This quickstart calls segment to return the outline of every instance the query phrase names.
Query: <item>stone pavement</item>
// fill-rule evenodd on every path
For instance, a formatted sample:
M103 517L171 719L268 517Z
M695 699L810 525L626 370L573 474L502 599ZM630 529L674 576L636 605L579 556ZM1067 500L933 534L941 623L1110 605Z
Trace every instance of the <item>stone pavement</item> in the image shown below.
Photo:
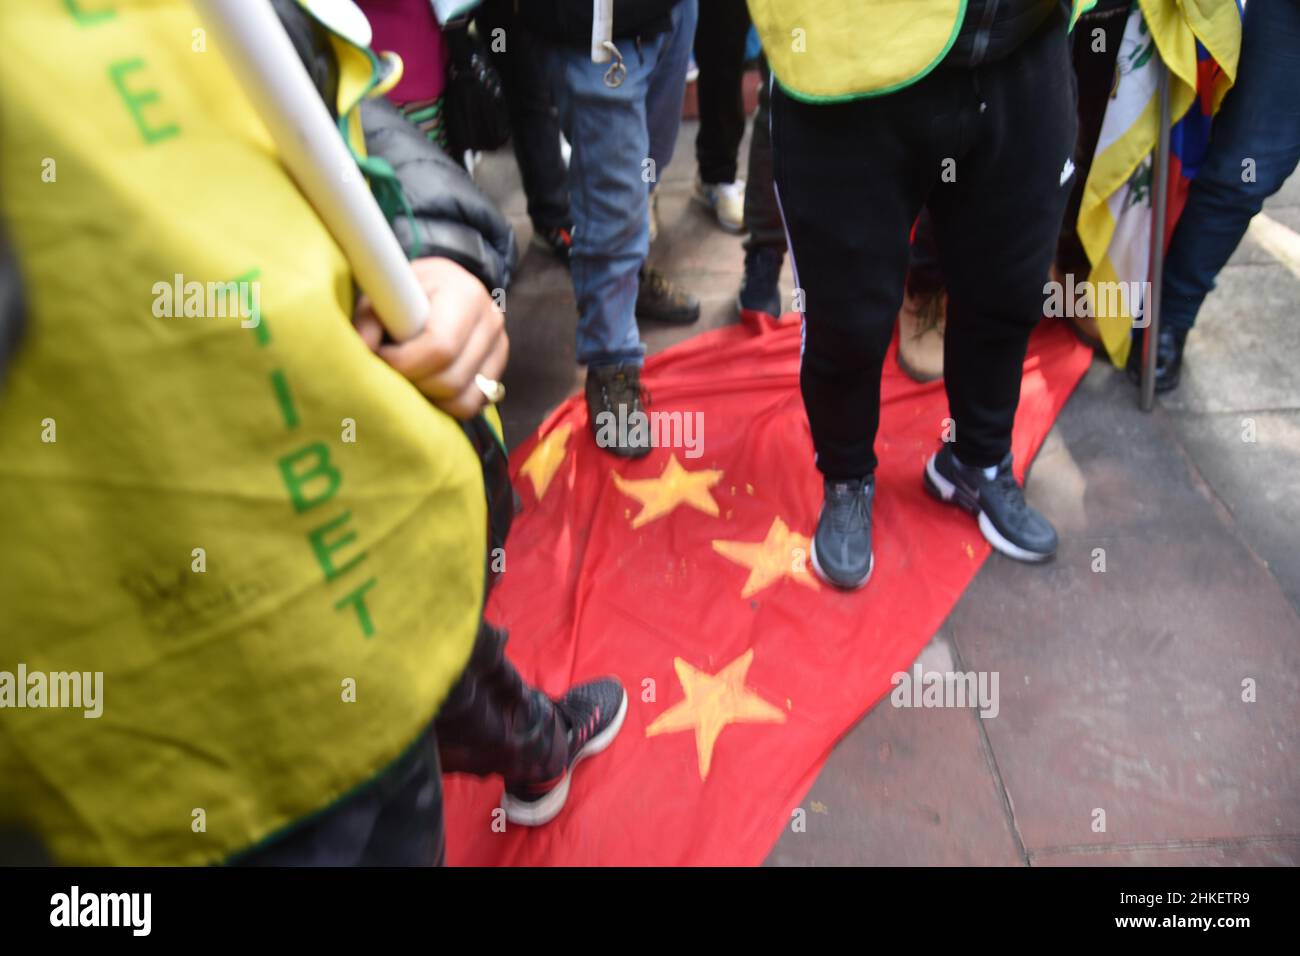
M895 709L886 697L840 741L805 800L806 832L787 831L769 856L770 865L952 864L1107 865L1300 864L1300 320L1300 207L1300 175L1273 200L1226 270L1189 343L1182 386L1147 415L1136 409L1136 389L1105 361L1096 361L1052 430L1029 475L1028 498L1058 525L1063 545L1055 563L1034 569L992 555L921 656L924 670L996 672L999 676L998 716L983 720L971 709ZM582 386L583 372L574 362L574 302L566 270L528 243L531 231L512 155L508 148L484 159L477 179L510 216L526 254L509 296L507 317L512 351L503 416L511 445L523 441L554 406ZM692 200L695 123L687 122L660 190L661 232L650 258L702 298L703 320L692 329L644 329L651 352L733 320L743 255L738 238L722 233ZM1246 680L1254 681L1254 702L1242 701ZM787 265L782 287L788 302L793 287ZM1095 571L1097 548L1104 550L1105 572Z

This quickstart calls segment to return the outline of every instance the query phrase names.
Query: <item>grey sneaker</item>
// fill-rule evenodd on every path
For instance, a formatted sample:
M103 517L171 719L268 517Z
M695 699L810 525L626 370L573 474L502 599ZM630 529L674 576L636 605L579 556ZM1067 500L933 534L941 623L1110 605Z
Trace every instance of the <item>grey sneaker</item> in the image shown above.
M1013 559L1036 563L1050 560L1056 553L1058 542L1057 532L1045 517L1026 503L1023 492L1012 471L1012 457L1009 453L997 467L995 477L987 478L981 468L967 466L958 462L950 445L946 445L928 460L924 476L924 485L928 492L940 500L960 507L977 517L981 533L996 550Z
M833 586L844 589L862 588L870 578L874 565L874 557L871 544L871 512L874 493L874 475L862 480L838 481L828 479L824 481L824 502L811 546L812 565L818 576Z

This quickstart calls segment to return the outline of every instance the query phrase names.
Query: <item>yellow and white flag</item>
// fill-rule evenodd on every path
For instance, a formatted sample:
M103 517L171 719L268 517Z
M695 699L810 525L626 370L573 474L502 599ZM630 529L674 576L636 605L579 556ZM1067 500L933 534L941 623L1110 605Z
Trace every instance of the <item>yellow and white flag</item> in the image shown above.
M1132 324L1145 314L1144 294L1132 295L1128 290L1143 290L1149 278L1152 207L1153 154L1158 142L1160 108L1158 93L1160 70L1169 70L1171 124L1180 120L1198 97L1198 40L1219 67L1208 90L1199 91L1208 97L1211 112L1216 111L1236 77L1241 37L1240 15L1233 0L1139 0L1129 15L1118 56L1115 79L1077 220L1078 233L1091 264L1091 288L1119 288L1121 295L1092 303L1110 359L1120 366L1127 360Z

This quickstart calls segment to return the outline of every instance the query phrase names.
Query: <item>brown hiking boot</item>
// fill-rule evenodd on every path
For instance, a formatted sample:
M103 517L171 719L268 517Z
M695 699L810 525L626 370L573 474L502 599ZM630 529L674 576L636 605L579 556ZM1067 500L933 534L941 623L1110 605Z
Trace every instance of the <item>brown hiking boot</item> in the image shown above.
M1098 321L1094 315L1077 315L1074 303L1070 301L1063 317L1078 340L1103 355L1107 354L1102 338ZM1067 284L1058 264L1054 262L1049 271L1049 280L1064 290Z
M691 324L700 318L700 304L697 298L674 284L659 272L644 265L639 274L638 295L635 308L636 319L678 325Z
M633 365L588 368L585 391L590 426L598 446L620 457L637 458L647 455L651 451L649 421L643 405L649 401L640 382L640 367Z
M933 381L943 376L944 331L946 322L947 294L943 290L931 293L914 294L907 292L898 316L899 333L898 364L909 377L920 383Z

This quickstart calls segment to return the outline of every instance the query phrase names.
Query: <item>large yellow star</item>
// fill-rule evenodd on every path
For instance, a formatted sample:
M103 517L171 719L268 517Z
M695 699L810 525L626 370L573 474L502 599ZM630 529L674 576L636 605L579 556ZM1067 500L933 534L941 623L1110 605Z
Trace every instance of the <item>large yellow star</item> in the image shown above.
M560 465L566 457L566 446L572 430L572 424L565 423L554 430L538 443L519 471L531 479L536 497L539 501L543 498Z
M680 658L675 658L674 667L686 698L671 707L654 720L646 729L647 737L693 729L695 733L700 778L703 782L708 776L715 744L722 730L730 723L783 723L786 719L786 713L744 685L754 654L751 648L713 675L699 670Z
M751 569L741 593L741 598L747 598L787 576L815 590L820 588L809 570L810 539L790 530L778 515L768 530L765 540L761 542L751 542L716 540L712 542L714 550L729 559Z
M722 479L724 471L707 469L693 472L684 469L674 453L658 479L624 480L619 474L613 473L614 483L620 491L638 500L644 506L630 525L634 529L672 512L680 504L686 504L711 516L719 515L718 504L708 490Z

